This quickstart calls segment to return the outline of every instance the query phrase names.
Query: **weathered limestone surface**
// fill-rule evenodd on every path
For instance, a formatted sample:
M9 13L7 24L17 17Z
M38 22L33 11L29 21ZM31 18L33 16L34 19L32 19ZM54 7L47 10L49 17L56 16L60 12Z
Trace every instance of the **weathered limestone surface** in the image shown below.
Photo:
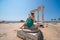
M26 38L26 40L38 40L38 38L40 34L40 32L35 33L31 32L31 30L28 29L24 29L25 31L24 31L20 29L17 30L17 36L19 36L20 38ZM26 33L25 31L27 31ZM30 32L28 32L29 30Z

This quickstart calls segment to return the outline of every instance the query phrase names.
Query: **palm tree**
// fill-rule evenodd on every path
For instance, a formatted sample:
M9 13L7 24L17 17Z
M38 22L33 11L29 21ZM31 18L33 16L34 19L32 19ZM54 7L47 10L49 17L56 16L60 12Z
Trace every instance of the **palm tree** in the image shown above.
M56 18L53 20L56 21Z
M53 21L53 19L50 20Z
M60 21L60 18L57 19Z
M56 18L52 18L51 21L56 21Z

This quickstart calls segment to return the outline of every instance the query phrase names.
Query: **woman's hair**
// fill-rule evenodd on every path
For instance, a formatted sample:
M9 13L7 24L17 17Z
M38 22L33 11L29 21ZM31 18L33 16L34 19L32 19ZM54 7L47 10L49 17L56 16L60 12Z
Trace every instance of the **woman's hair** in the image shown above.
M34 13L32 13L31 14L34 18Z

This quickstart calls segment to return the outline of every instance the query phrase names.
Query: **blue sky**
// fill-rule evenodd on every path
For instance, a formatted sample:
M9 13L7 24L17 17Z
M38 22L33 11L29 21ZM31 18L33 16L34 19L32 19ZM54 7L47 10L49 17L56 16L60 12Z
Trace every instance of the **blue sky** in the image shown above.
M53 18L60 18L60 0L0 0L0 20L13 21L18 21L22 19L25 20L27 19L28 15L29 14L31 10L35 9L39 6L43 6L42 5L45 7L44 10L44 17L45 21L50 21L52 17Z

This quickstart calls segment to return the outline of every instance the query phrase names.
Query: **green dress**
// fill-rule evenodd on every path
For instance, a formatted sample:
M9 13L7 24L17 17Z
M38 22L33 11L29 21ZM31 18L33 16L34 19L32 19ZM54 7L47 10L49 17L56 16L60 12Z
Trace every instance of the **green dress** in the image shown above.
M28 17L26 21L28 29L30 29L34 23L33 19L29 18Z

